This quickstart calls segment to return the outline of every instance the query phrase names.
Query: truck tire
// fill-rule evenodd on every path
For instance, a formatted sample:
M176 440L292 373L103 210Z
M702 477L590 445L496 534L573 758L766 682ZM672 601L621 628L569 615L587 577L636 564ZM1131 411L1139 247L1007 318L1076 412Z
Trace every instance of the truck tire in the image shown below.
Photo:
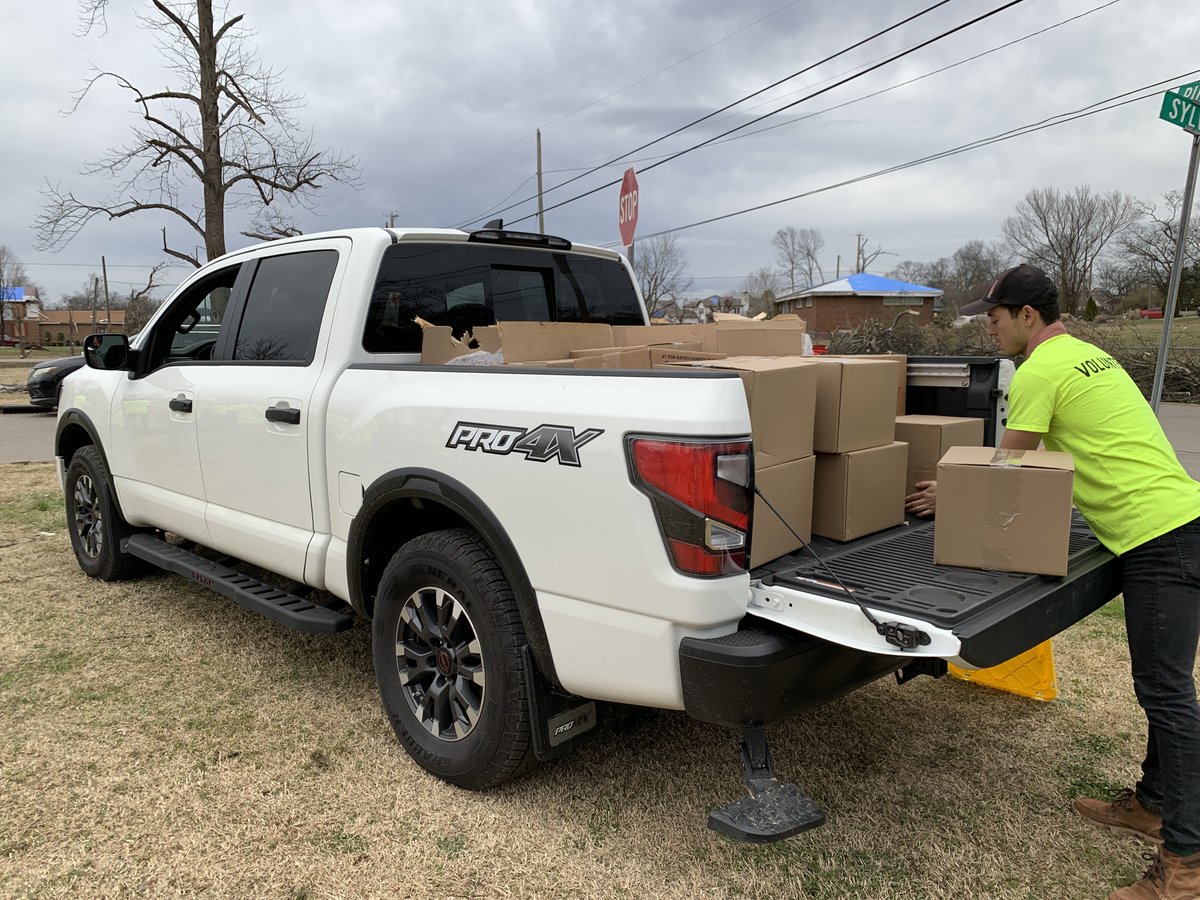
M139 560L121 551L119 541L133 531L119 514L113 498L111 477L102 455L96 447L88 444L74 453L67 468L65 478L65 497L67 525L73 550L79 566L88 576L105 581L114 581L131 576L142 568Z
M501 569L484 541L470 528L432 532L409 541L397 551L382 574L373 615L373 655L382 702L397 737L415 761L435 776L463 788L482 789L497 785L528 769L535 761L532 745L531 720L521 656L526 639L514 595Z

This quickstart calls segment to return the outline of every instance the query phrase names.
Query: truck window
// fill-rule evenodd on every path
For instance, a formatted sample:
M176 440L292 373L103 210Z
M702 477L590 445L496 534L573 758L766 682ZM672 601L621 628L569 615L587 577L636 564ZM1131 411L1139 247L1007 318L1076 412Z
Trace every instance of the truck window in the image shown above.
M223 326L226 312L241 265L232 265L211 274L191 286L176 298L155 323L143 347L144 371L151 371L166 363L185 364L210 360Z
M338 260L338 253L333 250L317 250L263 258L259 263L250 287L237 335L233 356L234 360L280 362L306 365L312 362L330 288Z
M617 324L643 324L642 312L629 276L619 262L575 253L479 244L440 244L400 243L385 250L370 303L363 339L364 350L377 353L415 353L421 350L421 331L414 319L451 327L457 338L468 328L504 321L578 321Z

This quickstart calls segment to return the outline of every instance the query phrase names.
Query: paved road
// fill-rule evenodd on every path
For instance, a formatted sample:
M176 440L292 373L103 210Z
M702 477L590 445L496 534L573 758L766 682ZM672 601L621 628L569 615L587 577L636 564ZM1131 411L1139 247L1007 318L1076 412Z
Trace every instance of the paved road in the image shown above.
M0 414L0 462L48 461L53 459L53 437L56 418L54 413ZM1160 416L1167 434L1176 450L1181 461L1192 476L1200 481L1200 405L1163 403L1160 408Z
M0 414L0 463L35 461L48 461L53 459L53 445L56 413L46 412Z

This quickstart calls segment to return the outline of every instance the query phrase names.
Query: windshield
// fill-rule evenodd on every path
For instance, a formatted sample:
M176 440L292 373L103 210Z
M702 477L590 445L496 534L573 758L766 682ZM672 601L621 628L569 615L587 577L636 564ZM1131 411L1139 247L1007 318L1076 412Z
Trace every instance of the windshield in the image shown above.
M371 352L420 352L421 330L414 320L416 316L434 325L450 325L458 338L466 328L506 321L549 321L644 325L641 307L629 275L619 261L574 253L471 243L451 244L397 244L386 250L373 291L363 341L364 348Z

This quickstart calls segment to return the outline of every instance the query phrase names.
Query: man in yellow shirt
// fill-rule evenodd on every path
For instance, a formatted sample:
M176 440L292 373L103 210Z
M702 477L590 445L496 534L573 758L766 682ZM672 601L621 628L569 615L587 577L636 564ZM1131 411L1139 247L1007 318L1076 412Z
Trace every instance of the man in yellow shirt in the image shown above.
M1200 485L1184 471L1154 414L1130 376L1105 351L1069 335L1060 320L1057 288L1041 269L1025 264L1006 270L991 286L985 298L962 308L962 315L988 314L988 332L1003 354L1025 356L1009 387L1009 414L1001 448L1032 450L1044 443L1047 449L1072 453L1075 465L1073 500L1101 542L1122 560L1122 583L1135 693L1148 719L1148 743L1140 781L1108 803L1081 797L1072 806L1081 816L1099 825L1140 836L1163 846L1151 866L1135 885L1112 892L1109 900L1176 900L1200 898L1200 716L1194 674L1200 627ZM905 502L909 513L931 516L936 506L936 482L921 482Z

